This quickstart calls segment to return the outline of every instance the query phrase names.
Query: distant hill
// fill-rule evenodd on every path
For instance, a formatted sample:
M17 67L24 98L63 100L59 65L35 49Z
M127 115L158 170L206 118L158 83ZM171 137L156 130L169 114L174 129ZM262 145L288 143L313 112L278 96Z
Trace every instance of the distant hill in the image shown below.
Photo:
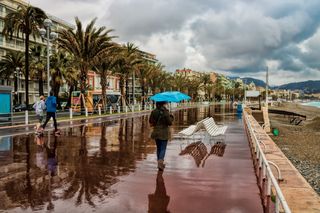
M270 86L271 89L277 89L296 90L300 90L307 94L316 93L320 93L320 80L315 80L317 81L308 80L310 81L297 82L285 84L278 86ZM247 84L251 84L249 83L254 82L255 85L259 87L265 87L266 85L264 81L258 79L247 77L243 77L245 78L240 78ZM229 77L229 78L234 80L235 79L236 79L240 77Z
M320 93L320 80L314 81L308 80L310 81L298 82L286 84L276 87L278 89L282 89L297 90L301 90L306 93L308 94L313 93Z
M243 82L247 84L250 84L252 81L255 85L256 86L261 87L265 87L265 85L266 85L264 81L258 79L247 77L243 77L245 78L240 78ZM233 80L234 80L239 78L240 77L228 77Z
M247 83L245 84L250 84L252 81L255 85L256 86L261 87L265 87L266 85L267 84L263 81L258 79L247 77L243 78L241 78L243 82Z

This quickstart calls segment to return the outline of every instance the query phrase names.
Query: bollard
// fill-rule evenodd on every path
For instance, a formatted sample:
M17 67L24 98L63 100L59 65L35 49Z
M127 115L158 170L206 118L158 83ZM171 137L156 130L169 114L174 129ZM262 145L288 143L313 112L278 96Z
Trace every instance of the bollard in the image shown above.
M144 109L142 110L147 110L147 105L144 105Z
M109 110L111 111L109 111L111 115L112 113L112 107L111 105Z
M99 105L98 109L98 113L100 117L101 115L101 107Z
M28 115L28 110L26 110L25 113L25 123L27 126L29 122Z
M85 116L88 117L88 108L85 108Z
M149 110L152 110L152 105L149 105Z
M72 108L69 108L69 116L71 120L73 117L73 115Z
M141 107L139 103L138 107L138 111L141 111Z
M128 111L128 106L125 106L125 113L129 112Z
M119 113L120 113L120 109L121 110L119 105L117 111Z
M134 107L136 106L132 105L132 112L134 112Z

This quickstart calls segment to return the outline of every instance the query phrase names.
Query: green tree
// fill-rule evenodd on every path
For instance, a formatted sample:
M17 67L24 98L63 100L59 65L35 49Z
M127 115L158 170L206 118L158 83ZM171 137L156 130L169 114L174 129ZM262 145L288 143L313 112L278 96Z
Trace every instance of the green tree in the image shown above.
M50 61L50 71L51 79L50 84L55 96L57 97L57 103L60 108L60 101L59 94L60 88L63 84L66 81L70 89L70 84L73 84L76 79L78 75L77 71L73 67L73 63L71 59L71 56L68 56L65 52L61 51L59 51L52 55Z
M94 71L98 74L100 75L100 83L102 91L102 102L104 110L106 113L107 99L106 101L107 80L108 76L112 73L112 71L117 64L118 61L117 60L116 56L118 52L119 51L115 48L109 48L111 49L104 54L97 58L98 59L95 64L94 67Z
M93 19L84 30L80 20L76 16L75 20L76 24L76 29L63 29L59 31L58 44L59 48L66 50L73 58L75 67L80 71L79 75L80 79L80 89L83 94L85 94L86 87L87 81L87 75L89 70L93 68L94 64L98 59L102 55L109 50L112 45L111 41L114 37L109 35L112 30L108 30L104 27L95 28L96 19ZM81 100L81 105L84 106L84 102L83 104Z
M45 48L44 48L40 45L35 45L35 46L31 48L31 52L32 60L30 65L31 73L31 77L38 80L39 90L39 95L44 95L44 91L43 86L44 86L43 82L46 76L45 75L45 66L46 62L43 56L44 56L44 54Z
M43 10L39 8L28 5L29 6L20 5L17 10L10 13L5 17L4 24L3 34L8 38L12 38L14 36L19 37L20 34L24 34L25 50L25 75L26 101L26 105L30 104L29 103L29 83L28 85L29 77L29 47L30 35L32 35L35 39L38 34L39 36L39 27L43 24L43 20L47 17Z
M14 74L18 67L19 68L22 70L23 66L24 68L24 56L23 52L15 51L9 51L3 58L0 62L0 77L5 79L9 80L12 75ZM15 76L14 85L15 91L18 91L18 78L19 73L17 73L13 76ZM18 94L19 93L15 94L15 99L17 102L18 98Z
M114 70L114 74L116 74L119 78L119 83L121 95L121 106L125 106L126 104L126 95L125 86L127 83L128 79L132 73L134 69L135 68L133 67L142 62L140 55L138 53L138 48L132 43L128 43L120 47L120 51L118 55L116 61L117 59L116 65Z

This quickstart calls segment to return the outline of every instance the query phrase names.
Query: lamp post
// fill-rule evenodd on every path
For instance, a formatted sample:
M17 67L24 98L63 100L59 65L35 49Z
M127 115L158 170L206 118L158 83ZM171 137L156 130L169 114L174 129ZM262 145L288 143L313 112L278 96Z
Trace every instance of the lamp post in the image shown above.
M17 79L17 88L16 90L17 96L18 105L20 101L19 100L19 79L21 72L21 71L20 67L16 67L16 71L15 69L14 73Z
M56 38L57 36L58 35L54 32L51 32L52 22L50 19L45 19L43 24L45 28L41 28L40 31L39 29L41 37L45 40L46 40L47 46L47 91L49 97L50 87L50 57L49 59L50 53L50 42Z

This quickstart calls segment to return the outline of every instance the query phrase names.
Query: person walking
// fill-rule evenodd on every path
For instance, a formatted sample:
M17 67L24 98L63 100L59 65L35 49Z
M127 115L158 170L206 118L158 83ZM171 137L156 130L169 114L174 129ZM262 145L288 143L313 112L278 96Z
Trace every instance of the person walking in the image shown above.
M44 115L44 110L46 109L45 100L44 96L42 94L40 97L40 100L36 102L33 106L34 110L35 108L36 115L39 121L39 123L37 123L35 127L36 131L38 131L43 121Z
M154 127L153 131L151 135L151 138L155 140L157 148L157 155L158 167L159 171L163 171L164 167L165 169L164 159L166 151L167 143L169 139L170 135L170 130L169 126L171 126L173 121L173 115L170 114L168 109L165 107L166 103L167 102L157 102L156 105L156 109L152 111L150 116L149 119L149 123Z
M42 124L42 129L44 130L47 124L51 118L53 118L55 131L55 134L60 134L60 132L57 127L56 114L56 109L57 105L56 98L51 90L50 95L47 99L45 103L46 104L47 112L46 119L43 125Z

